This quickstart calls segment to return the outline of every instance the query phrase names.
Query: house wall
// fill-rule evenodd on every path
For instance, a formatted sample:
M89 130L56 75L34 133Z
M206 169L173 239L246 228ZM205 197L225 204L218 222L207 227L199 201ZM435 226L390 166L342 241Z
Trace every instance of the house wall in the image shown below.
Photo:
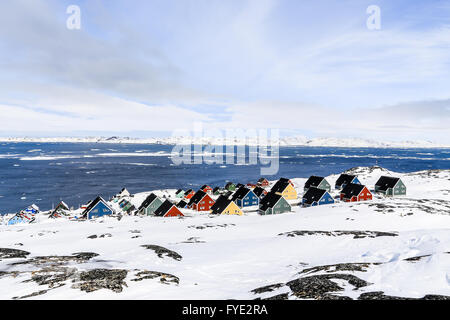
M212 206L215 202L209 195L206 195L197 205L193 204L193 209L199 211L210 211L210 210Z
M163 216L166 217L170 217L183 216L183 215L179 209L174 206Z
M99 217L107 215L112 215L113 213L110 208L107 207L103 202L99 202L88 214L88 219L91 219L95 217Z
M235 215L242 215L243 213L241 209L233 202L231 202L228 206L222 213L222 214Z
M317 186L317 188L325 190L329 192L331 192L331 185L325 180L327 179L323 179L321 183Z
M273 214L279 214L292 211L291 210L291 207L289 203L283 198L282 197L274 207L272 213Z
M297 199L298 195L295 189L292 185L289 184L281 194L285 199L289 200L293 200Z
M160 207L163 202L161 199L157 198L145 209L145 214L148 215L153 215L156 210Z

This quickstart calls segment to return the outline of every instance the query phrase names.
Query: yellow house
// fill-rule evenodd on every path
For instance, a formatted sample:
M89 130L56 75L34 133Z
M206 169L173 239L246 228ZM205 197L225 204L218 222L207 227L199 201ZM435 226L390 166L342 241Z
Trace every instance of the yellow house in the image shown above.
M242 211L237 205L234 201L230 200L226 197L224 196L220 196L211 208L211 213L214 214L220 214L239 215L243 215Z
M293 200L297 199L298 195L297 192L288 179L282 178L281 179L277 181L275 185L272 187L271 192L273 192L284 197L287 200Z

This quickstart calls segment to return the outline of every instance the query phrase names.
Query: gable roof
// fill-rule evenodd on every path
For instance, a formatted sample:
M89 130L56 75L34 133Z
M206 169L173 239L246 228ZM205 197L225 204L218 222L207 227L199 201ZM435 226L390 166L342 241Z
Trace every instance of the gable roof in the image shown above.
M198 190L190 200L188 204L190 207L193 204L197 204L199 202L207 195L204 191L200 190Z
M181 192L185 192L181 189L179 189L174 193L177 195L181 193Z
M103 202L107 207L107 208L111 210L111 212L115 212L114 211L101 196L98 196L96 199L91 202L90 203L84 211L83 211L82 215L84 216L88 214L99 202Z
M266 178L262 177L259 179L258 180L259 183L268 182L268 180Z
M151 193L143 202L139 207L139 210L141 210L148 207L157 197L154 193Z
M211 208L211 213L214 214L219 214L225 210L232 201L226 197L222 195L218 197L216 201Z
M278 201L283 197L282 196L271 191L260 201L260 210L266 211L269 208L273 208Z
M279 192L281 193L287 188L290 183L289 184L289 179L284 178L280 178L275 184L272 188L271 191L272 192L277 193L275 192Z
M217 192L215 191L219 191L222 189L220 187L216 187L213 189L213 193Z
M69 206L63 201L59 201L61 202L54 208L56 209L69 210Z
M177 207L180 208L184 208L186 207L188 203L184 200L182 200L178 202Z
M202 189L202 190L206 188L211 188L211 187L207 185L203 185L200 189Z
M385 176L381 176L377 182L376 182L375 186L378 186L380 190L385 191L389 188L394 188L394 187L400 179L400 178Z
M348 185L346 184L352 183L352 182L356 177L356 175L345 174L341 174L337 180L336 181L335 185L340 186L344 185L342 184Z
M358 196L365 187L364 185L351 183L347 185L346 185L342 191L341 192L344 196L344 198L350 199L354 196Z
M265 189L258 186L254 188L253 191L257 197L261 197L262 193L263 195L265 191Z
M304 187L307 188L311 187L315 187L319 186L320 183L325 179L324 177L316 176L310 176L308 180L306 182Z
M319 201L327 191L323 189L321 189L314 187L310 187L307 192L303 195L303 199L305 203L310 204L311 204L314 202L319 202Z
M186 190L184 194L187 195L192 192L193 192L193 189L189 189L187 190Z
M235 201L235 200L239 199L241 200L251 191L250 189L243 186L242 186L234 193L231 200Z
M158 209L155 210L154 215L157 216L164 216L174 205L173 203L168 200L166 200L160 205Z
M234 186L236 185L232 182L227 182L225 186L226 189L228 186L234 185Z

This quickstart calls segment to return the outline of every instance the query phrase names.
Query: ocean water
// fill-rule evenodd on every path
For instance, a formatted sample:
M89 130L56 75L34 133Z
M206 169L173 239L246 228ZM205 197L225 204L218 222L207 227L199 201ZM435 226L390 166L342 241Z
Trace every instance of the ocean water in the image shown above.
M163 145L114 144L82 143L0 143L0 214L18 212L34 202L46 211L62 200L75 208L100 194L107 199L125 187L133 193L157 189L178 188L197 188L204 184L215 186L222 186L228 181L245 183L254 182L261 176L260 169L268 165L198 164L175 165L170 156L173 146ZM307 177L311 175L327 175L341 172L352 167L377 165L399 172L408 172L431 169L450 169L450 149L386 149L364 148L300 147L281 147L279 151L279 170L276 175L266 177L273 180L280 177Z

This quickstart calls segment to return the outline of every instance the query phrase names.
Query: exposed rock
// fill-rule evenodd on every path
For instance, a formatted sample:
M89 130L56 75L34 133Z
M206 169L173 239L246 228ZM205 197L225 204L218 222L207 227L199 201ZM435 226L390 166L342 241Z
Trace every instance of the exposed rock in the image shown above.
M276 283L278 284L274 284L266 286L265 286L251 290L251 292L255 294L259 294L269 292L271 292L275 290L284 286L286 285L283 283Z
M157 254L159 258L164 258L162 257L166 256L178 261L182 260L182 256L180 255L176 252L160 246L156 245L142 245L144 248L152 250Z
M340 263L342 264L338 264L319 266L303 269L300 273L300 274L307 273L314 273L323 271L328 272L354 271L366 272L367 269L372 265L379 265L382 263Z
M0 260L3 259L22 258L26 258L30 253L26 251L16 249L4 248L0 248Z
M172 283L179 284L179 278L171 274L153 271L141 271L136 274L137 279L136 277L130 281L141 281L147 279L152 279L159 278L160 282L163 283L168 284Z
M379 291L377 292L367 292L362 294L357 298L360 300L450 300L450 296L436 295L425 295L424 297L420 298L401 297L395 296L385 295L383 291Z
M404 261L415 262L419 261L424 258L432 256L429 253L428 255L424 255L412 257L404 259Z
M75 253L70 256L39 256L23 261L10 264L13 265L30 264L37 265L44 265L57 266L64 265L70 262L83 263L89 260L98 255L97 253L85 252L81 252L79 253Z
M330 299L331 297L328 293L341 291L345 290L331 279L338 279L345 280L357 289L371 284L353 275L347 274L324 274L322 275L317 275L300 278L289 282L286 284L291 290L294 295L300 298L311 299ZM332 298L336 298L334 295Z
M384 236L398 236L398 234L393 232L369 231L350 231L345 230L329 231L322 231L300 230L297 230L278 234L280 236L285 236L289 237L302 236L315 235L326 236L330 236L334 237L337 236L341 236L352 235L354 239L360 239L368 237L373 238Z
M118 293L122 292L123 288L126 284L124 280L126 278L128 271L119 269L92 269L94 270L85 271L80 273L79 276L80 283L75 283L71 288L77 288L88 293L91 292L102 289L108 289Z

